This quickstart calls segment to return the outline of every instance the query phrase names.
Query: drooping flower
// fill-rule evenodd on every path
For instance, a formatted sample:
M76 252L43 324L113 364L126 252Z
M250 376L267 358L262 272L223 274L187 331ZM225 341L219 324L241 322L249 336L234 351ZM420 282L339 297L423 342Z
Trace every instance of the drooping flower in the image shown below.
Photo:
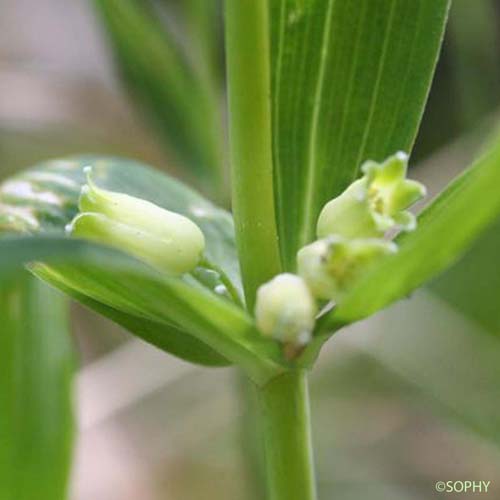
M91 167L86 167L87 184L83 186L79 202L80 212L65 230L72 236L88 239L115 247L128 252L170 275L178 276L194 269L201 259L206 244L203 234L197 225L185 216L166 210L148 201L125 194L106 190L97 187L91 179Z

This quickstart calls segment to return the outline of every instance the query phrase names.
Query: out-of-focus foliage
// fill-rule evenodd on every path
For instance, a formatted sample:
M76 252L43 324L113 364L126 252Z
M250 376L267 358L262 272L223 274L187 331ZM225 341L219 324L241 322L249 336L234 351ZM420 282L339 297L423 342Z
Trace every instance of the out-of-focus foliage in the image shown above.
M74 362L69 332L68 304L64 297L24 271L12 272L14 266L10 266L8 275L0 269L0 436L0 499L5 500L65 500L74 434L72 385Z
M474 126L486 115L492 112L492 108L500 102L498 90L500 86L500 67L498 63L500 54L500 38L498 8L498 3L493 0L485 0L475 3L474 7L469 0L454 0L450 18L450 43L452 50L450 54L458 100L457 105L462 126L469 129Z
M464 258L445 274L439 277L431 283L430 288L457 309L479 323L485 330L496 335L500 335L500 276L499 263L500 241L500 219L485 235L478 240Z
M177 155L177 162L193 175L193 179L206 190L221 194L224 183L224 144L220 106L220 91L213 70L214 57L213 52L214 39L206 36L211 33L207 28L215 18L215 5L211 0L202 5L190 0L187 12L194 43L192 58L188 57L166 25L161 23L148 3L135 0L95 0L113 47L117 62L125 84L129 87L137 101L147 113L160 133L160 137L168 144L169 150Z
M450 12L450 17L441 55L438 62L436 74L417 139L413 160L421 160L453 141L458 140L465 133L484 127L484 121L490 119L490 114L495 112L500 104L500 67L498 63L500 56L500 10L498 0L481 0L473 3L468 0L453 0Z

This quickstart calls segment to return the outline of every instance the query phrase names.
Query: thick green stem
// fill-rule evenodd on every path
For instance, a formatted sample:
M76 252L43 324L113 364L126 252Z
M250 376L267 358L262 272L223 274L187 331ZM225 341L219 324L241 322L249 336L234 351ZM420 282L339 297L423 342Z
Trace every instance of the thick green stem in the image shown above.
M316 500L316 495L312 447L311 442L310 413L306 371L298 370L286 373L274 379L265 386L259 389L260 415L265 446L269 500Z
M253 310L257 288L280 272L281 268L274 203L271 125L268 0L226 0L226 43L228 74L229 112L233 206L239 255L248 309ZM304 371L291 371L277 377L258 390L259 412L264 439L270 500L312 500L316 499L310 436L309 407L306 376Z
M229 101L229 119L233 208L239 254L248 308L253 309L256 290L261 284L280 272L280 260L275 215L273 183L271 128L268 6L266 0L226 0L226 41Z

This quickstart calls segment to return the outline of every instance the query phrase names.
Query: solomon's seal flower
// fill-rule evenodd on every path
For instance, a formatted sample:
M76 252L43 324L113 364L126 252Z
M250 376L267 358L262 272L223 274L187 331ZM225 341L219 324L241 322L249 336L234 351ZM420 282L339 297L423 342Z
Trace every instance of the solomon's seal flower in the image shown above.
M83 186L79 202L80 213L67 227L67 233L73 236L89 239L121 249L128 252L170 275L177 276L190 271L196 267L200 260L205 246L205 242L203 234L196 224L182 215L163 209L148 201L124 194L97 188L91 178L91 167L86 167L87 184Z
M381 237L389 230L396 227L408 231L413 230L416 225L415 216L406 209L424 196L426 192L425 187L419 182L406 179L408 160L406 153L399 152L380 163L369 161L365 162L361 168L364 176L351 184L343 193L326 204L320 214L317 227L317 232L319 239L334 234L350 238L364 238Z
M255 312L257 325L262 334L284 343L300 346L306 344L310 339L314 324L316 309L315 302L305 282L298 276L288 273L284 273L277 276L267 283L258 288Z
M383 256L397 252L397 246L392 242L377 238L361 238L349 240L340 236L332 236L313 243L301 249L298 253L297 259L299 275L305 280L314 296L321 299L337 301L341 298L343 294L361 274L366 272L373 263Z

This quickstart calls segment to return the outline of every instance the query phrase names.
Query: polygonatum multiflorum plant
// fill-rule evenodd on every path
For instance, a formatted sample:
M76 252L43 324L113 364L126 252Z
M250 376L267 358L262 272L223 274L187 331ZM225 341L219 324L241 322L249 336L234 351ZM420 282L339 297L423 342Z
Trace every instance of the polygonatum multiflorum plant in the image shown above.
M500 142L492 147L416 216L407 209L425 196L425 186L407 177L408 158L421 118L441 42L449 5L448 0L324 0L289 2L285 0L225 0L225 19L232 214L174 178L131 160L93 156L81 156L44 162L5 180L0 188L0 273L3 278L18 265L26 265L32 274L168 353L206 367L236 366L253 383L259 396L257 419L261 420L270 500L311 500L316 498L306 378L322 346L337 330L370 315L409 294L458 259L472 243L500 214ZM204 23L191 23L192 48L199 58L186 58L148 11L135 1L96 0L126 84L156 119L176 156L206 193L223 192L223 134L215 99L210 37L211 2L190 1L189 15ZM192 61L203 60L203 72ZM62 487L52 499L64 496Z

